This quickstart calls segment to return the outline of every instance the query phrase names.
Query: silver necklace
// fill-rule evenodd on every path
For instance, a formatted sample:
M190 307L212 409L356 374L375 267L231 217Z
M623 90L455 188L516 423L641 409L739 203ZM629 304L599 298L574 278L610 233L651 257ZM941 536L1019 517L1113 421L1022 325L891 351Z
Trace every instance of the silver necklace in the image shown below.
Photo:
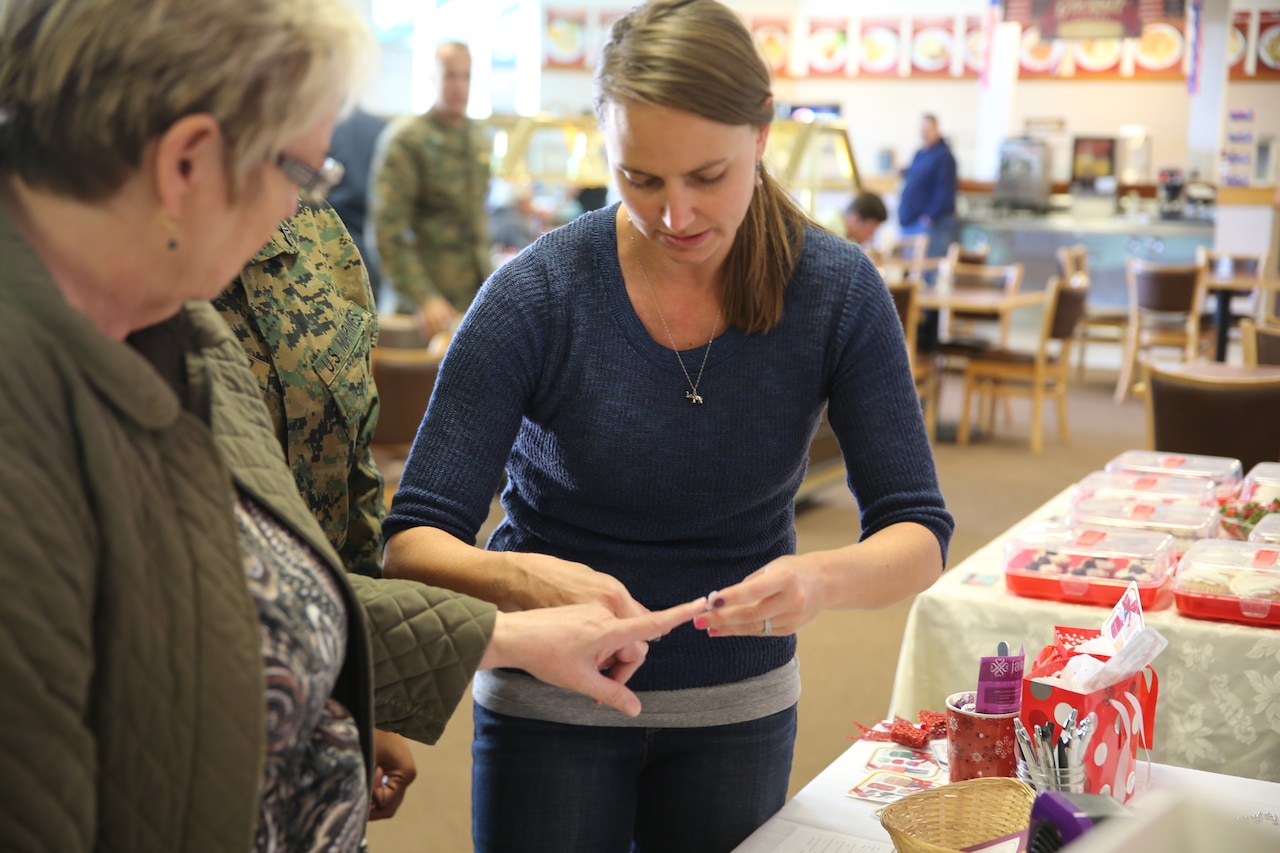
M710 349L720 322L721 315L718 309L698 373L696 382L691 376L680 355L680 349L666 321L642 260L635 238L635 225L627 219L631 227L629 235L636 259L656 310L670 341L674 352L690 387L685 393L686 398L696 405L704 402L703 397L697 392L707 363Z

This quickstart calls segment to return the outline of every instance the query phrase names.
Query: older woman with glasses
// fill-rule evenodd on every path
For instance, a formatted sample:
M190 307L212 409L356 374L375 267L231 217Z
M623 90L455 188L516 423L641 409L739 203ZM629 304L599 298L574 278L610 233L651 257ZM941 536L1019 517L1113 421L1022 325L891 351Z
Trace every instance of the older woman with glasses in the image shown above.
M415 583L349 576L294 484L243 350L209 303L296 209L298 196L321 196L339 172L326 155L329 135L369 41L362 22L339 0L10 0L0 5L0 473L0 638L0 764L5 768L0 830L6 850L354 851L368 811L372 724L429 740L439 732L476 667L520 667L635 715L640 702L624 685L647 652L644 641L691 617L703 601L623 622L600 606L561 608L537 620Z

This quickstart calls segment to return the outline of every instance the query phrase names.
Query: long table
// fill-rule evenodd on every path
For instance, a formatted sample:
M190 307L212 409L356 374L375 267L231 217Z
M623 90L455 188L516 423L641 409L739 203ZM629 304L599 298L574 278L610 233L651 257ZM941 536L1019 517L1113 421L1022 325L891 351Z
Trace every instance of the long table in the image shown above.
M818 775L768 821L736 848L737 853L776 853L796 851L839 851L845 853L887 853L893 849L889 837L877 819L876 812L883 804L851 798L844 793L865 778L865 765L871 750L884 744L859 740ZM1139 812L1160 793L1184 794L1214 805L1229 818L1246 818L1262 813L1280 812L1280 784L1181 768L1152 764L1149 777L1130 806Z
M1280 782L1280 629L1185 618L1171 606L1145 613L1147 621L1168 638L1169 646L1154 663L1159 682L1152 760L1165 764ZM979 657L991 654L1001 640L1015 647L1024 642L1029 656L1052 641L1053 626L1098 627L1106 614L1105 608L1018 597L1005 589L1003 570L1004 544L1029 522L1063 516L1069 508L1070 487L950 570L928 590L918 595L909 613L891 701L891 713L914 719L920 709L942 710L947 694L975 687Z

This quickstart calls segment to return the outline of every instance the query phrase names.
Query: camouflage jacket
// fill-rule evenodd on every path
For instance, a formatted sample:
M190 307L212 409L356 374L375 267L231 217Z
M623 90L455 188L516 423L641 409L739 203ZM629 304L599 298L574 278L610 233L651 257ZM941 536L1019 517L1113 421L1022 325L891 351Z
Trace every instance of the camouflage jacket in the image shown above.
M371 372L370 353L377 327L367 274L347 230L331 207L313 208L303 205L295 216L285 221L215 304L249 355L249 362L261 386L276 433L303 496L349 571L380 576L381 528L385 513L383 480L369 450L379 407Z
M443 294L459 311L465 311L491 269L486 204L489 182L489 145L481 127L469 120L459 129L442 124L431 111L396 122L383 133L374 159L369 218L382 266L382 274L397 294L401 311L411 311L430 298Z

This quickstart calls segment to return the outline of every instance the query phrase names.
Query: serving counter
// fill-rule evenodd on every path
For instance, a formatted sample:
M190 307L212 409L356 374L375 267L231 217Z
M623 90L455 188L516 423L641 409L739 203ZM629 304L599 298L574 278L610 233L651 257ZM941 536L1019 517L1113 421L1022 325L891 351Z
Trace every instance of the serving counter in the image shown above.
M1025 266L1022 290L1042 290L1050 277L1058 273L1057 250L1067 245L1084 244L1088 252L1091 278L1090 302L1098 305L1125 306L1127 302L1125 279L1125 261L1128 256L1165 263L1195 263L1197 247L1213 248L1215 224L1209 220L1166 220L1142 216L1096 216L1060 213L1041 215L1018 212L1001 214L991 211L973 213L957 218L957 239L965 246L988 245L990 263L1022 262Z

